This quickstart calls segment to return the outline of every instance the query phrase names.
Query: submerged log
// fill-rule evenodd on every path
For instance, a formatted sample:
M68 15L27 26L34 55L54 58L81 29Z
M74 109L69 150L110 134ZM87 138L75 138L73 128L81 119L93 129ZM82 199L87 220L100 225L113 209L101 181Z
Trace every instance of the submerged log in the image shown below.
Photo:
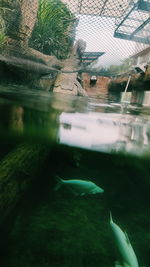
M33 144L21 144L14 150L7 155L0 163L0 223L1 225L7 215L11 212L15 205L18 201L27 188L31 183L35 177L39 170L48 153L48 149L46 149L44 145Z

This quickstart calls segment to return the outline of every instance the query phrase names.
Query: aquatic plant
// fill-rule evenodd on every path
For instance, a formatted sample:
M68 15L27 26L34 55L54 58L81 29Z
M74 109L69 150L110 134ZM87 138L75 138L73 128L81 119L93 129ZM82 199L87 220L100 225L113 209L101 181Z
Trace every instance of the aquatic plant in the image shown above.
M39 7L38 11L37 22L34 28L30 42L30 45L34 48L46 54L50 55L54 55L59 58L65 58L67 55L74 38L72 34L71 33L71 26L76 20L74 16L66 6L66 5L59 0L39 0Z
M6 44L6 40L7 38L6 39L5 29L5 25L2 17L0 15L0 50L3 49L5 42Z
M6 42L6 37L4 33L0 32L0 48L1 50Z

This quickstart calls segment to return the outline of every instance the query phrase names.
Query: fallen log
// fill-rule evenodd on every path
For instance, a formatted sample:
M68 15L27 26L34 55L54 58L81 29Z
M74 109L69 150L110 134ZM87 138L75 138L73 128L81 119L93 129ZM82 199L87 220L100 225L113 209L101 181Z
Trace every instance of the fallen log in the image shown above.
M42 63L35 62L31 60L19 58L11 56L12 57L8 57L0 55L0 62L4 62L8 66L10 66L18 68L22 70L26 70L31 72L36 73L43 75L44 74L48 74L52 72L58 72L58 70L56 68L50 67Z
M13 209L16 204L31 183L35 178L45 159L48 153L48 149L43 145L34 144L29 144L23 143L25 144L21 144L12 151L7 155L0 162L0 224L2 224L4 220L9 214Z

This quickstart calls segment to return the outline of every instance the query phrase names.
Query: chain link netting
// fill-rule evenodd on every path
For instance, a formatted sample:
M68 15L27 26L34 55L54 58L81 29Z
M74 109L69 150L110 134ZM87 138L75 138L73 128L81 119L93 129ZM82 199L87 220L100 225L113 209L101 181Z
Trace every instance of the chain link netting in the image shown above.
M61 0L0 0L0 54L14 55L20 57L28 56L30 58L38 57L45 60L44 55L54 55L59 59L63 59L67 57L69 51L75 40L82 39L86 42L86 51L95 52L102 52L106 53L101 58L101 64L108 64L124 59L150 45L150 0Z
M93 1L89 0L71 1L67 0L63 0L68 6L73 13L79 18L79 22L76 33L76 38L83 38L87 43L87 51L101 51L106 53L100 60L101 64L117 62L120 59L126 58L135 53L150 45L150 11L149 7L150 5L150 1L143 1L143 5L147 4L147 10L141 10L139 4L142 1L116 0L115 1L109 0L97 0ZM115 38L118 36L120 38Z

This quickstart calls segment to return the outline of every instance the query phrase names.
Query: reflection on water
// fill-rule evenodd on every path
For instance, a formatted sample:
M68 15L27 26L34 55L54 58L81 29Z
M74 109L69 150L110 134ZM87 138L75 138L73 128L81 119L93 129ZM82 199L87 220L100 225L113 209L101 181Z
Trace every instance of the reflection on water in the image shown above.
M41 92L25 90L20 94L19 88L15 88L13 92L8 88L0 91L1 100L0 98L1 121L0 119L1 136L15 136L18 138L38 140L38 139L49 142L54 141L63 144L80 147L103 152L127 152L133 154L142 154L149 151L150 123L150 109L147 107L137 107L126 104L116 103L111 102L108 97L97 99L55 94L50 94Z
M101 113L90 112L85 114L75 113L65 113L63 112L60 116L60 126L59 133L60 143L67 144L74 146L82 147L95 150L107 152L123 152L121 151L130 152L136 154L143 153L144 149L149 150L149 137L150 123L145 118L141 117L142 118L129 114Z
M113 240L109 223L111 210L115 222L124 230L128 232L129 238L137 256L140 267L150 267L149 252L149 228L150 224L149 207L149 180L150 166L149 162L150 130L150 109L146 107L139 107L113 102L107 97L98 99L46 93L25 89L20 92L19 88L2 88L0 90L0 136L1 144L0 179L1 185L3 177L5 191L4 199L1 196L4 190L0 187L0 201L4 200L5 210L10 205L12 196L18 198L18 192L23 192L30 180L30 175L35 178L34 183L18 205L12 219L7 221L7 229L2 234L0 245L2 267L45 267L49 266L74 267L114 267L116 261L121 259L115 248L115 240ZM62 187L57 191L52 190L56 184L56 176L66 179L76 179L89 180L104 189L104 194L82 196L74 196ZM5 184L6 176L10 183ZM42 166L39 172L38 165ZM7 153L15 148L13 152Z

